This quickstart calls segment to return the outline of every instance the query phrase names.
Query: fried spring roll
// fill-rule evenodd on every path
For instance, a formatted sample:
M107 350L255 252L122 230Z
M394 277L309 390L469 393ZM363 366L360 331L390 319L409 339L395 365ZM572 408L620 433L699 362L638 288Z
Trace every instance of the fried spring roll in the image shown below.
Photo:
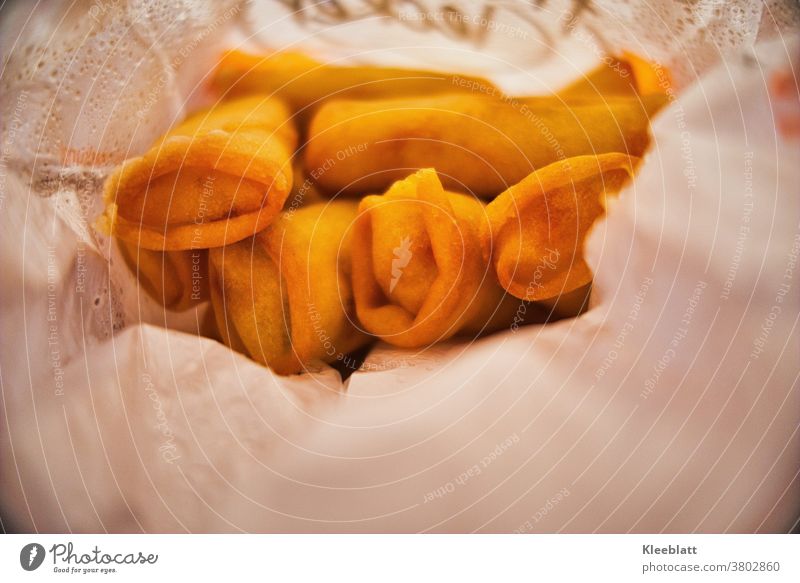
M127 161L111 175L105 186L106 209L104 226L119 238L143 248L159 251L209 248L239 241L265 228L280 211L292 187L292 171L290 159L296 145L296 132L289 122L289 110L280 100L255 96L219 104L207 111L195 114L163 137L145 155Z
M632 65L626 60L612 58L609 62L601 62L597 67L558 92L558 95L566 99L608 96L624 96L633 97L637 95L638 89Z
M535 172L500 195L486 207L489 228L482 236L484 257L491 260L500 283L509 293L520 299L535 301L562 296L592 282L592 273L583 256L583 244L592 224L604 213L606 196L617 193L632 175L639 159L618 153L609 153L596 156L581 156L557 162Z
M484 205L471 196L444 191L435 171L427 168L396 183L383 196L367 196L360 202L352 246L353 288L357 315L363 327L370 333L393 345L410 348L421 347L446 339L460 332L474 333L491 330L511 322L519 302L504 293L481 254L480 245L481 224L486 222Z
M237 96L257 93L281 96L297 111L315 106L328 98L372 98L389 96L420 95L459 91L474 91L491 92L496 90L495 86L485 79L468 76L401 68L366 66L340 66L323 64L303 54L291 52L276 53L267 57L234 50L224 54L217 69L212 84L219 92L227 96Z
M673 87L673 80L668 69L655 62L650 61L630 52L626 52L623 58L629 63L636 81L637 91L640 95L659 94L669 97Z
M139 248L130 243L119 240L119 248L126 263L135 274L142 288L154 299L166 308L176 311L182 311L208 300L207 251L202 249L187 251L155 251Z
M218 330L227 345L282 374L301 372L309 364L320 361L333 362L367 343L369 338L354 327L353 304L350 279L352 224L356 216L357 202L335 201L308 206L291 213L283 213L271 227L252 238L221 248L210 249L209 256L211 296Z
M656 64L645 60L631 53L626 53L623 57L617 58L611 57L607 61L600 63L597 67L558 92L559 96L566 99L596 97L613 97L661 94L665 95L670 85L669 75L666 69Z
M649 143L649 112L665 102L661 96L637 98L615 98L565 101L557 97L530 98L512 101L476 95L452 95L364 101L331 101L322 106L312 121L305 156L306 169L317 176L319 185L329 191L354 193L382 191L398 179L420 168L435 167L445 188L487 197L493 197L533 172L559 159L617 151L640 157Z

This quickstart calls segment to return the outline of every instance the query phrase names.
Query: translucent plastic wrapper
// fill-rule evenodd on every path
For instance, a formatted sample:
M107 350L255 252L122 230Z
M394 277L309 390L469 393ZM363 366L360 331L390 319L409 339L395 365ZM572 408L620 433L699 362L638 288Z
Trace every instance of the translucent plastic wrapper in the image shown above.
M2 17L2 130L2 351L3 420L0 498L5 528L28 531L219 531L786 532L798 518L798 298L800 135L798 12L793 2L622 3L614 0L590 3L419 3L372 3L101 2L42 8L20 3ZM591 309L581 318L508 330L470 342L451 341L424 351L399 351L379 344L345 383L332 367L284 378L199 334L208 306L177 314L166 312L138 288L114 245L90 226L101 210L101 183L116 164L143 151L176 121L208 101L207 77L223 49L242 45L251 50L301 49L322 60L414 66L485 75L510 92L554 91L609 56L627 51L663 64L672 82L671 102L654 123L654 143L637 177L594 229L586 251L595 275Z

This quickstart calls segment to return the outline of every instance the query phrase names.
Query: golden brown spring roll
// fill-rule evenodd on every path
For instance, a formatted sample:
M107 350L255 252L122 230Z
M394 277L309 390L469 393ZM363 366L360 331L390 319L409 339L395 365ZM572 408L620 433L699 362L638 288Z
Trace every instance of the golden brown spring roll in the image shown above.
M125 262L136 275L141 286L151 297L170 310L182 311L208 300L207 251L203 249L180 251L155 251L139 248L130 243L119 240L119 248Z
M632 66L627 60L613 58L606 62L602 63L558 92L558 95L566 99L573 98L580 98L622 96L634 97L638 94L638 89Z
M590 283L593 275L582 254L585 238L596 219L604 213L606 196L616 194L632 175L639 159L618 153L609 153L596 156L581 156L557 162L538 170L500 195L486 207L489 228L483 235L484 256L492 262L501 285L515 297L530 301L545 300L566 294Z
M342 66L323 64L301 53L282 52L264 56L234 50L226 53L221 60L213 80L213 85L223 96L238 96L256 93L281 96L296 110L311 108L328 98L372 98L389 96L428 95L445 92L466 91L492 92L496 90L495 86L487 80L470 76L401 68L366 66Z
M292 187L292 171L290 159L296 145L296 132L289 120L289 110L280 100L254 96L218 104L209 110L195 114L167 134L142 156L127 161L113 173L105 185L106 215L101 225L120 238L143 248L155 250L181 250L214 247L239 241L265 228L280 211Z
M611 57L557 93L563 99L612 97L665 94L670 84L669 75L665 68L627 52L622 57Z
M235 244L209 250L209 266L212 303L219 332L227 345L268 366L280 374L300 373L308 364L320 361L334 362L369 341L369 337L358 331L354 324L353 303L350 279L352 229L357 210L357 202L334 201L304 207L293 213L283 213L271 227L255 236Z
M649 142L649 107L655 108L664 102L662 97L615 98L565 101L556 96L510 101L476 95L450 95L364 101L343 100L331 101L322 106L312 121L305 156L306 169L317 172L319 185L328 191L353 193L382 191L396 180L420 168L435 167L445 188L491 198L525 178L528 174L557 160L576 156L618 151L636 156L642 155Z
M647 95L658 94L667 97L669 97L673 87L673 79L668 69L655 62L651 61L629 52L625 52L622 58L629 63L636 81L637 91L640 95Z
M383 196L367 196L360 202L352 249L353 288L357 315L364 329L391 344L402 347L422 347L448 338L459 332L477 333L510 324L519 302L504 293L481 253L480 242L481 224L486 222L484 205L472 196L444 191L435 171L427 168L397 182Z

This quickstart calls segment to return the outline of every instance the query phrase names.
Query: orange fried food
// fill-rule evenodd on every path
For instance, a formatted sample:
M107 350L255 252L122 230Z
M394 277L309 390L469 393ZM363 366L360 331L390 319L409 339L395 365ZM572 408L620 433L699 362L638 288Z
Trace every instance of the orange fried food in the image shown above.
M420 168L435 167L445 188L487 197L495 196L536 170L558 160L575 156L615 152L641 157L649 143L649 114L665 102L663 96L565 100L556 96L509 100L477 95L450 94L446 95L361 101L351 100L330 101L321 107L311 122L309 140L305 152L305 166L327 191L357 193L382 191L395 181Z
M557 162L538 170L500 195L487 205L488 229L483 235L484 255L494 266L500 284L515 297L530 301L546 300L571 292L591 282L592 273L583 256L583 244L592 224L604 213L606 197L617 193L630 178L639 159L624 154L610 153L596 156L580 156Z
M130 243L120 240L119 248L126 263L136 275L141 286L150 296L166 308L176 311L182 311L208 300L207 251L202 249L182 251L156 251L139 248Z
M312 204L291 213L283 213L271 227L255 236L235 244L209 250L210 283L212 303L219 332L227 345L282 374L298 373L313 362L335 362L370 340L354 326L353 302L350 279L352 228L357 212L357 203L349 201Z
M481 253L480 241L481 225L487 221L483 203L468 195L446 192L433 169L425 169L397 182L383 196L367 196L360 203L352 247L353 290L358 318L365 330L391 344L402 347L422 347L448 338L460 332L477 333L510 324L519 302L504 293Z
M575 98L622 96L634 97L639 93L639 89L632 64L626 59L609 58L608 62L602 62L593 69L558 92L558 95L566 99Z
M671 81L668 71L664 67L627 52L623 57L610 57L590 71L560 91L557 95L567 100L577 99L596 98L648 96L661 96L661 106L666 104ZM659 108L650 108L651 115Z
M281 96L296 110L302 110L319 104L327 98L372 98L389 96L420 95L459 91L473 91L490 92L495 91L495 86L485 79L467 76L420 70L386 67L364 66L343 66L323 64L301 53L281 52L266 56L255 55L233 49L224 55L216 71L213 82L218 91L226 96L238 96L256 93Z
M282 101L261 96L253 96L219 104L208 110L193 115L157 142L142 156L127 161L111 175L105 186L106 211L104 222L114 235L139 247L159 251L209 248L240 241L265 228L280 211L292 187L291 157L296 145L296 132L289 120L290 112Z

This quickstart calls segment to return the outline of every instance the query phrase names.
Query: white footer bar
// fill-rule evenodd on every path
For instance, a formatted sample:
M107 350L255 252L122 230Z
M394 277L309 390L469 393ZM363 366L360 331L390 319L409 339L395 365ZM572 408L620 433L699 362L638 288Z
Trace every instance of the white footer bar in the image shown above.
M450 581L466 582L509 581L681 581L685 580L730 581L800 581L800 538L790 535L7 535L0 537L0 581L92 580L109 582L208 579L217 578L224 581L323 581L327 583Z

